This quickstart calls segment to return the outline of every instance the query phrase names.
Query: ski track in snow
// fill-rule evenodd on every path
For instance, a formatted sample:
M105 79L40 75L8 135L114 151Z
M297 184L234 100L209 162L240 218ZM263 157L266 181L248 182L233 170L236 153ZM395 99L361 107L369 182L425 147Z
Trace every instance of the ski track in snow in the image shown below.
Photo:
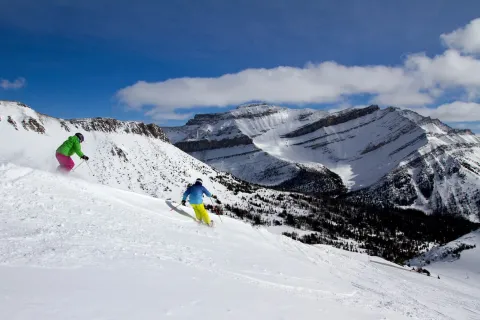
M162 200L69 177L8 164L0 164L0 306L0 319L154 319L163 318L186 319L244 319L248 317L271 319L480 319L480 288L454 279L438 279L369 262L369 257L324 246L310 246L224 216L223 223L215 216L216 228L199 226L189 218L170 210L171 205ZM192 216L191 208L182 208Z

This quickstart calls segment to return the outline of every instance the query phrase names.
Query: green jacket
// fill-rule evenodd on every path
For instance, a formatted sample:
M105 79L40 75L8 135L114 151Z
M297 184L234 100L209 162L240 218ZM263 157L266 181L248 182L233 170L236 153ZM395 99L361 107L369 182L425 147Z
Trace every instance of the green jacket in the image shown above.
M74 135L69 137L56 151L56 152L66 156L72 156L75 152L80 158L84 155L81 150L80 141L78 137Z

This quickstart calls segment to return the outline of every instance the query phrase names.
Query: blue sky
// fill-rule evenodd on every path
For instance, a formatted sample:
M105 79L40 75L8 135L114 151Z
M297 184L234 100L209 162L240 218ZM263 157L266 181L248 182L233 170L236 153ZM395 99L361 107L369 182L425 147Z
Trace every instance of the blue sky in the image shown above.
M251 81L265 68L276 75L279 67L288 67L287 74L300 72L302 77L311 77L313 72L306 64L316 64L313 75L324 74L324 62L335 61L332 72L341 68L376 66L390 68L401 67L409 54L422 52L431 59L444 53L446 48L440 37L466 25L480 15L480 1L462 1L460 6L453 1L439 0L434 3L427 1L344 0L336 1L309 0L295 1L241 1L207 0L189 1L99 0L95 1L27 0L8 1L0 0L0 78L12 82L21 77L27 81L23 88L0 87L0 99L20 100L42 113L65 118L107 116L121 119L155 121L170 125L185 123L181 115L226 110L240 102L243 91L236 93L239 97L212 98L216 91L202 91L196 87L215 85L228 91L238 89L238 82ZM280 92L284 88L273 85L264 91L252 93L246 86L246 96L271 98L274 103L322 108L328 106L362 105L370 103L379 95L378 101L388 104L394 85L380 92L370 88L356 88L338 95L327 93L318 98L307 92L304 100L300 89L292 87L298 93L293 96L270 95L271 87ZM477 103L477 97L453 97L447 89L440 97L429 91L434 101L423 96L406 102L406 107L431 108L462 99L470 103ZM190 100L157 95L170 91L178 96L190 95ZM150 86L138 89L137 81L144 81ZM410 89L401 86L402 95L413 93ZM460 126L466 126L464 119L456 119ZM238 75L232 79L222 76L228 74ZM269 76L267 83L278 81ZM367 82L369 73L378 71L366 70ZM393 97L392 102L405 100ZM192 78L204 79L193 83ZM337 85L345 87L344 81ZM469 93L473 90L469 82ZM247 69L254 71L241 73Z

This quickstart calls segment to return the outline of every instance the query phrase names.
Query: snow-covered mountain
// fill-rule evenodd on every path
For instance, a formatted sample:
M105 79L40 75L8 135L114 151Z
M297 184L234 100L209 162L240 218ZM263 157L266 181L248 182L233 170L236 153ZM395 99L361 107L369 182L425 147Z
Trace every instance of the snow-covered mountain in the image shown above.
M337 191L342 189L342 183L352 191L360 191L359 196L372 202L419 208L427 212L453 212L477 221L480 213L480 138L468 130L453 129L437 120L421 116L414 112L391 107L384 109L374 106L358 109L349 109L330 114L325 112L308 109L291 109L262 104L246 105L225 113L197 115L184 126L164 129L168 137L175 145L202 161L218 169L227 171L245 180L265 185L293 186L296 191Z
M344 188L340 177L321 164L313 162L293 162L262 149L258 142L261 136L269 132L276 132L281 133L280 129L293 130L304 124L317 120L325 116L325 112L312 110L297 110L260 104L242 106L230 112L214 114L197 115L184 126L180 127L167 127L163 128L171 141L178 147L204 162L220 170L229 172L241 179L254 183L269 186L286 186L289 190L302 191L314 191L335 192ZM275 139L269 142L275 144Z
M82 146L84 153L91 158L86 165L78 157L73 156L78 166L70 175L88 181L164 199L179 201L187 185L199 177L203 178L205 186L218 196L227 214L256 225L263 225L272 232L280 234L285 233L301 241L312 244L324 243L353 251L361 251L396 261L413 258L428 242L440 243L446 235L452 240L472 230L476 225L463 221L451 221L446 218L427 219L417 215L413 217L397 210L380 210L329 198L325 199L297 193L274 190L245 182L209 166L179 149L170 143L161 128L156 125L102 118L67 120L54 118L36 112L27 106L13 102L0 102L0 163L8 163L53 172L58 164L55 158L55 150L67 137L79 131L86 137ZM438 230L443 232L441 236L430 230ZM380 236L371 237L372 229ZM206 199L207 210L212 203Z
M242 319L390 319L394 320L413 319L432 320L477 319L480 312L480 289L477 282L444 278L428 277L396 267L378 257L371 261L368 256L344 251L326 246L310 246L227 217L213 229L196 224L191 218L192 210L187 208L180 212L170 211L173 204L167 201L74 178L10 164L0 164L0 319L130 319Z

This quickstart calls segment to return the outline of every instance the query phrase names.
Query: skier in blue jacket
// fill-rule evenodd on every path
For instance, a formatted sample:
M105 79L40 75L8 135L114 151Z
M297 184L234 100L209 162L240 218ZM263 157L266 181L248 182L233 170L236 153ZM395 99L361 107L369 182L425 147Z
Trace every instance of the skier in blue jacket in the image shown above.
M203 181L199 177L193 185L187 188L183 195L182 201L182 205L185 206L186 204L187 197L189 197L189 201L194 210L196 216L197 222L203 222L209 226L213 226L213 222L210 218L208 213L205 208L203 202L203 193L208 197L217 198L212 194L202 185Z

